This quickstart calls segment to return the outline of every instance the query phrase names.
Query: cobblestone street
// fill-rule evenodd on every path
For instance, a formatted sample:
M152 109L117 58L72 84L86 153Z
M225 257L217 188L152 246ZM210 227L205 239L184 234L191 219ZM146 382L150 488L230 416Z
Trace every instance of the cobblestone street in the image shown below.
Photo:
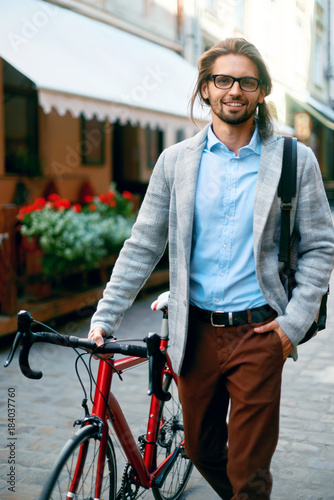
M19 372L17 355L8 369L2 368L1 399L1 457L0 496L1 500L35 500L55 459L66 440L70 437L73 421L81 416L82 390L75 373L74 362L76 357L72 350L48 345L38 345L33 348L31 355L31 365L44 371L44 377L37 381L28 380ZM333 362L334 342L334 314L329 314L328 328L309 343L299 348L299 359L297 363L288 359L284 370L281 415L281 430L279 443L273 462L274 486L272 500L334 500L334 366ZM113 391L124 405L125 412L135 435L144 433L148 409L147 384L147 364L124 373L124 383L114 377ZM160 331L160 313L151 312L149 306L155 296L146 296L136 302L126 316L118 333L118 338L137 339L143 338L148 331ZM10 388L15 390L15 439L14 443L15 465L15 492L9 490L10 484L7 480L11 470L8 462L11 451L9 446L7 402ZM184 497L193 500L215 500L219 498L195 470L192 475ZM86 318L72 319L60 327L61 332L86 337L90 318ZM1 367L6 359L9 348L4 348L0 354ZM334 296L329 296L330 311L334 310ZM86 383L85 371L81 366L80 372ZM145 497L149 500L154 498L149 491Z

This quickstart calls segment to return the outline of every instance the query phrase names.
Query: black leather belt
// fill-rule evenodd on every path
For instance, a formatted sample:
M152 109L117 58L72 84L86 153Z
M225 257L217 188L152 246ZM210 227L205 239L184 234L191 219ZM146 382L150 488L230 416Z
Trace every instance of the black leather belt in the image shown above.
M244 324L257 323L265 321L276 314L274 310L267 303L266 305L255 308L237 312L210 311L201 309L195 306L190 305L190 312L194 314L198 320L210 323L212 326L217 327L238 326Z

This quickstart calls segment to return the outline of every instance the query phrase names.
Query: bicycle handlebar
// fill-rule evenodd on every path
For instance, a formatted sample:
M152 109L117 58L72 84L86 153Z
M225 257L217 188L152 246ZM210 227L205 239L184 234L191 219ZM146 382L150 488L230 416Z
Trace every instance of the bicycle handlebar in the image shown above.
M147 343L147 347L127 344L121 344L113 341L105 343L103 347L98 347L95 343L93 339L75 337L56 333L46 332L31 332L31 325L34 320L28 311L20 311L17 316L18 331L4 367L8 367L12 360L17 347L21 342L21 348L19 358L19 366L24 376L31 379L40 379L44 375L41 371L31 369L29 362L29 355L30 349L34 343L43 342L49 343L66 347L80 347L95 354L108 354L114 353L145 358L149 358L149 362L150 382L148 394L154 394L158 399L165 400L170 399L170 394L165 392L161 385L161 373L166 361L166 354L159 349L160 337L156 334L150 334L145 340Z
M149 386L148 395L154 394L159 400L164 401L168 401L171 399L171 395L169 392L165 392L162 386L162 379L161 374L166 362L166 355L165 351L160 351L160 337L156 333L152 334L149 334L146 340L147 342L147 350L149 357Z

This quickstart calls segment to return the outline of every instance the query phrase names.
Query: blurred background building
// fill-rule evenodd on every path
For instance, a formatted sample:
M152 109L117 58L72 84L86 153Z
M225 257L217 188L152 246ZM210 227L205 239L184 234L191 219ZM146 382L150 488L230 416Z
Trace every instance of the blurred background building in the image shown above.
M196 79L198 59L204 50L226 37L242 36L255 44L268 64L274 83L273 93L268 98L279 134L293 135L312 148L318 158L329 199L334 200L334 0L10 0L0 0L0 249L15 224L15 214L20 205L54 192L74 203L82 201L84 197L105 192L113 181L120 191L128 190L142 198L155 162L162 149L195 133L199 129L188 119L188 102ZM7 278L0 277L0 308L10 280L16 279L6 271ZM200 128L211 118L199 105L196 114Z
M27 196L32 198L43 193L50 182L60 193L74 201L79 198L83 185L88 182L94 192L101 192L113 179L121 188L143 193L156 158L163 148L194 133L196 129L187 118L187 103L195 80L197 60L203 51L227 36L242 36L255 44L267 62L274 80L274 92L268 98L280 132L295 135L313 149L318 157L329 196L334 192L334 157L333 153L334 107L333 59L334 45L334 9L332 0L130 0L49 0L1 0L0 92L3 96L0 107L0 195L3 203L20 202Z

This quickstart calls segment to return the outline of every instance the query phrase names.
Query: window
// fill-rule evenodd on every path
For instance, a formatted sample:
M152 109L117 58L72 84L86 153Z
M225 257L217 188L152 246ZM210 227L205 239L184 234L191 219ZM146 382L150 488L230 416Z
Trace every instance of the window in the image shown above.
M206 9L210 11L212 13L216 13L217 11L217 0L205 0L205 5Z
M156 129L152 129L148 126L146 129L146 143L147 163L147 167L152 170L163 148L163 134L161 130Z
M236 24L236 28L238 31L243 32L244 30L244 0L236 0L235 5L235 14Z
M105 161L105 130L104 123L99 122L95 117L87 121L82 114L81 121L81 147L82 163L85 165L104 165Z
M314 69L314 82L316 86L322 87L323 85L324 69L323 62L323 44L321 39L318 35L316 38L315 47Z
M158 129L144 128L137 126L133 127L128 123L122 126L119 122L115 122L113 129L113 178L119 190L129 190L138 193L144 193L146 189L147 183L160 153L162 152L164 135L162 131Z
M36 176L41 175L41 166L38 155L38 105L37 92L34 83L32 82L5 61L3 61L4 95L4 117L5 139L5 169L6 173L30 176Z
M294 49L295 70L299 75L306 76L307 72L308 65L306 59L306 52L305 47L306 43L305 36L306 30L303 29L303 17L297 17L296 24L294 32L295 40L293 45Z

